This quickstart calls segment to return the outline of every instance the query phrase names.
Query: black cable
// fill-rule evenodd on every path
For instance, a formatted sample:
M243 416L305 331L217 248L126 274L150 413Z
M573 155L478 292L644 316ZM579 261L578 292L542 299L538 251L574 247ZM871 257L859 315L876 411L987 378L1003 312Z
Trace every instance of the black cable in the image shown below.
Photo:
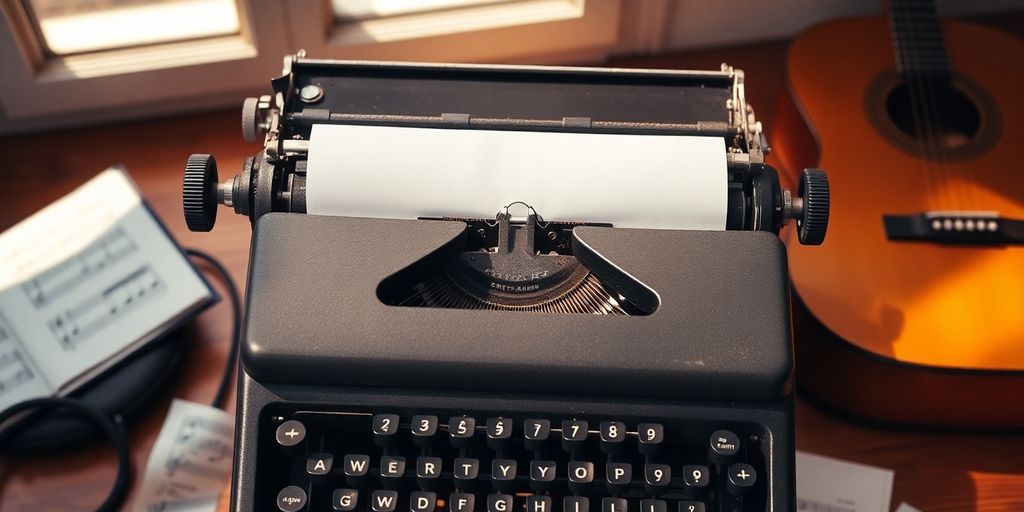
M73 398L65 397L46 397L22 401L7 408L0 413L0 425L16 415L30 410L43 411L63 408L70 409L77 414L93 423L111 439L116 450L118 459L116 479L107 497L101 505L97 508L97 512L112 512L118 510L127 494L128 488L132 478L132 473L129 442L120 416L115 416L112 420L97 408ZM2 438L8 437L0 434Z
M232 309L232 327L229 353L226 360L220 383L215 393L212 405L218 408L222 408L236 367L240 342L241 314L241 299L236 284L227 270L220 262L210 255L197 249L189 248L184 250L188 255L202 260L211 266L221 277L227 289Z

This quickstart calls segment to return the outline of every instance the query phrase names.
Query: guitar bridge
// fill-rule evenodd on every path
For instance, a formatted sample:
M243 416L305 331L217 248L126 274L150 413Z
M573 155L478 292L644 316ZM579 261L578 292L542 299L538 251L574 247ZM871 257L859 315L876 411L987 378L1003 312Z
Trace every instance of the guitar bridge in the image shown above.
M997 212L977 211L933 211L909 215L882 215L887 238L894 241L911 241L969 245L1017 245L1024 244L1024 220L1003 218Z

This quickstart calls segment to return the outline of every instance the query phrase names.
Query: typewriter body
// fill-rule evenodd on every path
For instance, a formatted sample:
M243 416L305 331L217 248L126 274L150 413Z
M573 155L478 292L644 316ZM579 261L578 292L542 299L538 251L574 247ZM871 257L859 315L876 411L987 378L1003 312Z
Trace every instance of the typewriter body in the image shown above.
M185 171L185 211L191 229L210 230L220 203L252 218L254 228L242 344L232 511L453 512L613 512L786 511L795 510L791 339L786 257L776 232L792 218L806 243L820 243L827 220L827 183L821 173L808 172L796 194L781 188L774 171L763 163L765 140L743 97L742 72L727 67L711 72L472 66L319 61L297 56L286 60L285 75L273 81L273 95L246 100L242 118L244 136L265 144L235 178L219 183L213 157L194 154ZM393 218L314 214L314 157L317 125L410 127L437 130L706 137L725 155L722 225L716 230L626 228L588 218L549 218L541 208L495 203L492 215ZM324 172L360 172L342 165Z

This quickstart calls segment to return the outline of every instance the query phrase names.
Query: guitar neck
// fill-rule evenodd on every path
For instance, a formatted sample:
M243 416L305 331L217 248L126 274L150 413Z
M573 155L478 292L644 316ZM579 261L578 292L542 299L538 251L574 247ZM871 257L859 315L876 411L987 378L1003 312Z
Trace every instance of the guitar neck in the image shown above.
M887 4L893 45L898 69L906 81L920 80L939 81L945 82L948 78L950 71L943 35L934 4L932 0L889 0Z

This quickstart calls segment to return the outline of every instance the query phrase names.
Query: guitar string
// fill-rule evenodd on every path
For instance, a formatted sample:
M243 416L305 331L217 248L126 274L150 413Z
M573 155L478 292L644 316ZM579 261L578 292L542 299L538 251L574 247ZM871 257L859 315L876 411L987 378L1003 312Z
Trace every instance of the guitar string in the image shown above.
M920 137L925 129L920 105L915 100L914 90L916 86L911 78L911 70L909 64L913 50L909 47L906 10L900 6L900 0L890 0L887 4L890 10L890 24L891 38L896 59L900 67L900 74L906 88L909 101L914 129L914 135L911 137L919 155L925 154L926 148ZM938 187L928 169L927 161L923 158L918 158L918 164L925 182L925 203L929 209L937 192Z
M906 9L900 6L899 0L890 0L888 4L890 9L891 35L896 58L900 66L900 74L907 92L907 99L910 105L910 112L914 129L912 139L917 152L921 154L927 151L921 137L925 130L925 124L921 104L915 100L915 92L916 83L910 75L910 61L912 57L908 31L906 25ZM925 179L926 204L930 205L937 192L938 187L934 180L934 176L929 172L927 162L920 158L918 164Z
M926 210L944 209L948 202L948 191L943 181L941 171L933 160L935 136L927 100L926 82L920 71L922 64L919 30L909 0L890 0L894 2L906 1L903 13L903 26L907 39L904 45L906 58L903 62L904 79L907 83L909 97L913 110L917 112L916 117L918 124L915 135L919 150L918 161L930 189L925 206ZM914 264L927 276L942 276L942 262L932 258L926 258ZM899 280L905 293L917 293L917 283L907 274L900 272ZM922 0L928 3L932 0Z
M919 105L914 101L913 86L909 73L910 51L908 44L908 36L906 28L905 9L901 7L900 0L889 0L884 4L889 10L889 20L890 38L894 57L898 67L900 77L903 81L906 88L915 135L910 138L918 154L922 153L925 149L919 135L924 129ZM924 200L926 207L930 206L935 187L925 161L919 158L917 163L924 182ZM906 274L897 268L892 272L887 272L886 279L895 284L900 295L905 295L907 291L912 291L913 287ZM886 104L886 113L890 105Z
M939 70L937 78L932 68L935 64L933 56L922 57L918 55L915 73L924 93L922 100L926 121L929 125L927 144L931 147L927 157L929 173L933 173L942 190L938 197L942 202L938 210L961 210L965 208L962 202L959 184L951 178L952 172L944 140L945 128L942 117L942 109L947 107L948 96L939 95L950 91L939 89L943 87L951 87L951 76L947 61L944 68ZM918 0L926 11L919 20L911 17L911 33L916 41L921 41L919 34L923 31L939 38L939 53L945 52L937 9L932 0ZM943 276L946 270L944 258L938 257L926 258L925 267L930 275ZM915 52L926 49L921 43L914 44ZM921 19L932 26L919 30ZM928 41L929 47L929 54L935 51L934 41ZM932 325L928 328L942 330L941 323ZM955 220L952 229L959 231ZM946 253L939 252L938 256ZM936 335L942 337L941 332Z
M936 185L935 195L942 205L946 206L950 204L948 191L939 162L935 161L939 154L936 144L937 139L934 115L929 99L932 91L929 85L929 80L922 68L926 65L922 53L922 40L918 25L917 16L921 14L911 6L911 2L907 2L904 15L905 27L909 37L907 46L911 53L910 62L906 70L906 80L912 80L914 84L911 100L917 103L920 110L923 126L923 141L924 152L920 157L924 164L925 171ZM922 2L923 8L927 9L927 5Z
M926 89L925 101L929 103L926 108L936 117L933 126L932 143L936 169L950 200L949 205L955 210L965 209L963 203L964 197L949 163L945 129L948 118L943 116L949 112L943 108L948 106L950 82L951 78L948 63L943 63L945 68L938 70L939 76L935 77L930 76L923 82ZM927 23L933 25L926 28L927 32L939 40L929 42L939 44L939 54L944 54L944 49L941 25L938 17L937 8L932 0L927 0L924 6L929 11L925 14ZM928 66L934 64L935 55L930 55L921 60L925 65L924 72L929 73Z
M917 2L918 9L914 10L908 1L905 15L907 30L910 36L909 45L912 63L908 72L908 77L912 77L915 84L916 98L921 112L924 125L924 146L926 153L922 155L926 171L937 186L936 197L940 202L940 210L959 209L960 200L948 173L947 155L941 133L942 127L941 115L937 101L939 97L936 85L936 78L928 68L933 58L925 52L924 45L929 43L922 34L934 33L937 27L922 27L922 20L938 23L932 0Z

